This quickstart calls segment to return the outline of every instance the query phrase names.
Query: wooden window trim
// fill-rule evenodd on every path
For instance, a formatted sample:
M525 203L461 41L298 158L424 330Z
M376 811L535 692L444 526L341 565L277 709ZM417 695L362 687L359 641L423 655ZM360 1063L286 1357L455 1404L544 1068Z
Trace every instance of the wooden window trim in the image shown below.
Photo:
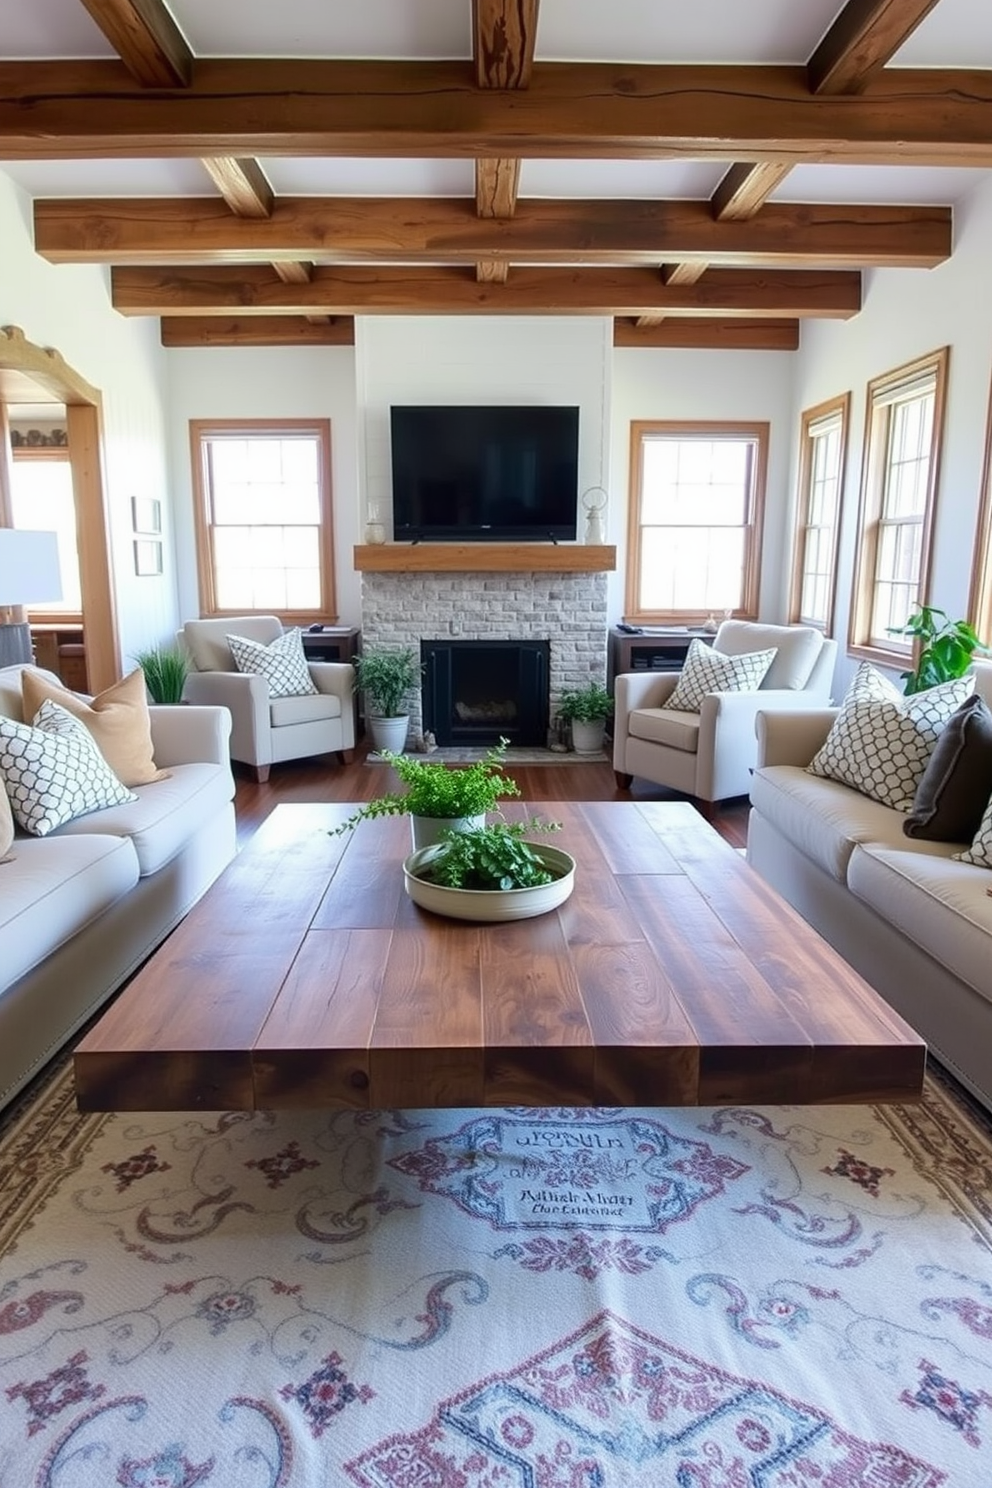
M337 620L331 474L331 429L329 420L323 418L299 419L194 419L189 422L200 616L214 618L249 613L275 613L284 624L299 625ZM212 525L208 519L209 486L206 477L204 440L211 436L231 433L270 435L309 433L317 440L320 477L320 523L319 548L321 603L317 609L261 611L223 609L217 606L214 579Z
M855 561L847 650L850 657L887 667L904 667L912 655L912 645L894 637L890 645L881 646L868 640L877 561L878 525L882 493L881 464L886 450L879 449L877 417L894 402L894 395L932 372L934 379L934 407L926 498L921 531L921 557L915 599L919 604L928 603L936 502L939 483L950 347L945 346L872 379L867 386Z
M835 621L840 533L845 491L848 440L850 419L851 393L848 391L804 410L801 415L800 446L794 550L789 609L790 623L801 623L821 630L827 637L833 634ZM832 544L827 624L801 617L801 603L806 539L810 506L813 445L811 430L818 424L839 415L840 425L837 508Z
M741 605L734 612L735 618L756 619L758 610L770 425L765 421L742 421L632 420L630 428L630 446L624 619L629 623L656 625L674 624L700 627L709 616L706 610L650 611L640 609L638 603L638 576L640 572L641 550L640 498L643 474L644 435L652 433L678 437L752 439L755 445L751 485L751 496L748 526L751 534L746 542Z
M992 379L990 379L990 390L986 422L986 431L979 508L977 518L969 602L969 621L985 642L992 632Z

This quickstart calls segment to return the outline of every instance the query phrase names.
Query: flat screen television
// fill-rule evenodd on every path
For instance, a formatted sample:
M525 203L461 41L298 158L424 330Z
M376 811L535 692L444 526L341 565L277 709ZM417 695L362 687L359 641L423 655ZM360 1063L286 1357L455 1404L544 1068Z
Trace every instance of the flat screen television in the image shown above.
M567 406L394 406L390 409L393 537L395 541L575 541L577 530L578 464L578 408Z

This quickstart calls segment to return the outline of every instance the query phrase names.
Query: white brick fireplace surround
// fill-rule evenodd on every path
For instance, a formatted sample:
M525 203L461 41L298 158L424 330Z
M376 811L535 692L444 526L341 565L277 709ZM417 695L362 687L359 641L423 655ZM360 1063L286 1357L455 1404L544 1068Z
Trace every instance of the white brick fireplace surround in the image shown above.
M548 640L550 644L550 718L554 718L562 691L583 686L591 680L605 682L607 642L607 575L603 572L363 572L362 577L362 647L411 647L418 656L421 640ZM422 731L420 695L411 700L411 732L415 736Z

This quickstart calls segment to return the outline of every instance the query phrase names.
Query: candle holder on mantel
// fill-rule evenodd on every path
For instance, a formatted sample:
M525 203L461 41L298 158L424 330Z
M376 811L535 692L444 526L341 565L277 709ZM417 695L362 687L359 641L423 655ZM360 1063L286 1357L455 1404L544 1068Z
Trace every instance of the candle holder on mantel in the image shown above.
M375 506L370 506L365 528L365 542L369 545L380 545L386 542L386 534L385 527L381 519L379 508Z
M588 489L582 494L581 501L587 520L584 540L586 545L601 545L606 541L602 514L608 503L608 494L604 487L596 486Z

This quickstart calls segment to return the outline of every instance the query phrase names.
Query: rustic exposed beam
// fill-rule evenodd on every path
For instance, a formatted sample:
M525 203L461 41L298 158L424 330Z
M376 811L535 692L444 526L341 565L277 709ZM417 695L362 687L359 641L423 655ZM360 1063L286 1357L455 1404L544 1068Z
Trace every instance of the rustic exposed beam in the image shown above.
M311 281L313 273L313 265L307 262L293 261L278 261L272 261L271 266L282 281L288 284L306 284Z
M526 88L529 84L532 71L538 12L538 0L473 0L473 53L477 86L481 88L508 89Z
M746 220L754 216L765 204L772 191L789 173L791 166L772 162L757 163L738 163L731 167L718 184L710 200L714 217L717 221Z
M354 321L352 317L323 317L318 321L296 316L268 316L226 317L216 316L204 317L186 316L161 318L161 343L167 347L342 345L354 345Z
M475 195L477 216L484 218L508 218L514 215L517 202L520 166L520 159L492 159L486 158L475 161Z
M485 158L660 158L960 166L992 166L992 71L883 69L868 93L857 97L811 96L803 66L635 66L601 63L536 63L528 90L478 89L468 63L455 61L351 61L214 59L198 61L190 88L169 93L129 88L120 63L25 61L0 64L0 159L65 158L102 155L109 158L299 155Z
M287 285L263 265L197 268L114 268L111 275L113 304L121 313L136 315L196 314L200 315L333 314L588 314L607 315L686 314L690 315L849 318L861 307L861 275L855 272L710 270L696 286L665 286L656 272L643 268L580 270L517 268L506 285L478 282L469 268L316 268L309 285Z
M155 87L188 86L192 74L193 56L182 34L165 5L159 0L81 0L86 9L137 81L144 86Z
M239 219L212 198L39 200L34 203L35 249L51 262L140 264L272 262L275 258L337 262L467 263L485 259L548 264L657 264L695 259L701 264L790 267L933 266L949 258L952 248L952 212L946 207L769 203L753 220L716 222L707 201L520 200L513 218L478 218L472 199L342 198L277 198L268 219Z
M509 271L509 265L503 262L488 260L480 260L475 265L477 283L507 283Z
M238 217L252 219L264 218L270 215L274 199L272 189L258 162L251 158L206 157L201 162L217 187L229 209Z
M677 263L663 265L661 272L662 281L667 285L683 285L692 284L698 281L706 271L708 267L708 263L689 260Z
M698 318L678 316L664 319L651 326L642 327L623 317L614 321L614 347L650 347L794 351L799 346L799 321L794 319L742 319Z
M817 94L852 94L861 92L876 76L936 4L938 0L848 0L810 59L807 68L810 91Z

